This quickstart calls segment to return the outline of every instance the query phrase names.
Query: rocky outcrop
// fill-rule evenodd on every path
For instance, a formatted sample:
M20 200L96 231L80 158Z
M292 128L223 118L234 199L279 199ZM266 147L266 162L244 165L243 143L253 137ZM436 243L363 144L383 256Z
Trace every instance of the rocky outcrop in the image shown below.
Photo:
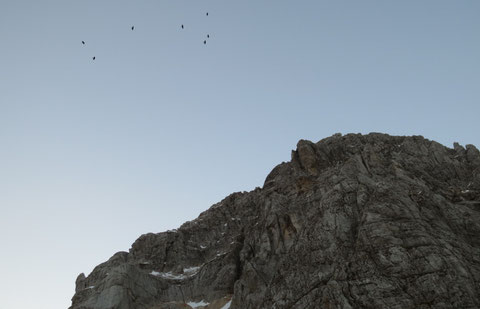
M300 140L290 162L280 164L267 176L264 186L249 192L232 194L177 230L143 235L133 245L129 252L119 252L106 262L96 267L89 276L79 275L71 309L122 309L211 308L249 309L270 308L327 308L331 309L376 308L426 309L431 308L480 308L480 153L473 145L461 146L456 144L450 149L420 136L400 137L374 133L367 135L351 134L343 136L338 134L315 143Z

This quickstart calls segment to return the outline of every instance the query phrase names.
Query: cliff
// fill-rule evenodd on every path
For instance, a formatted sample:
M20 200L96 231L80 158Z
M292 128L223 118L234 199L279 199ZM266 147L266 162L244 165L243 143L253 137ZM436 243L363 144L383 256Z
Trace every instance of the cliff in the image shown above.
M128 252L120 252L94 269L89 276L79 275L70 309L128 309L222 308L241 309L279 308L327 308L331 309L382 308L420 309L435 308L480 308L480 153L473 145L461 146L457 144L451 149L419 136L407 137L373 133L368 135L350 134L343 136L338 134L315 143L303 140L299 141L290 161L276 166L267 177L263 187L250 192L234 193L201 214L197 219L185 223L176 230L139 236Z

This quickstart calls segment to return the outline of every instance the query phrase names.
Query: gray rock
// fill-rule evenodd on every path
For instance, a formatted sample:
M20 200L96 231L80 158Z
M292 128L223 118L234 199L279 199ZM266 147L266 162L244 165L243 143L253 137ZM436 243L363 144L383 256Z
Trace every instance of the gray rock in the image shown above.
M86 287L85 280L86 278L84 273L80 273L77 278L75 283L76 285L76 286L75 292L77 293L85 289Z
M267 176L263 188L232 194L177 230L140 236L128 252L121 252L95 268L89 276L79 275L71 309L134 309L191 308L188 303L207 304L203 308L220 309L230 300L232 309L287 308L328 308L335 309L372 308L480 308L480 153L473 145L461 146L456 143L453 150L419 136L407 137L373 133L368 135L350 134L344 136L338 134L315 143L303 140L299 142L290 162L280 164Z

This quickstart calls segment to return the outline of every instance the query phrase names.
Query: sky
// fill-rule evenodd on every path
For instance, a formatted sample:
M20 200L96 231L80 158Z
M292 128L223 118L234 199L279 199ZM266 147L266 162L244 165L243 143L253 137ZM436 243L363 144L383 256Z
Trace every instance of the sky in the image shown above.
M452 148L452 142L480 146L480 1L412 0L399 1L243 0L140 0L136 1L114 0L0 0L0 309L65 309L70 306L76 277L81 271L88 275L94 267L119 251L126 251L141 234L177 228L231 193L261 187L266 176L279 163L290 160L290 153L300 138L315 141L335 134L382 132L394 135L422 135Z

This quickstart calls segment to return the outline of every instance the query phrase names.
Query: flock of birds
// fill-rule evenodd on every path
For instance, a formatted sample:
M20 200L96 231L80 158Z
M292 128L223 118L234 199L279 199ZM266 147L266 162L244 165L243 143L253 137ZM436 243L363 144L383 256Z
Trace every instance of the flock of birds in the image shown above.
M86 45L86 42L83 40L81 41L82 45ZM181 29L185 29L184 24L182 24L181 27ZM205 46L207 44L207 40L205 40L203 42ZM133 26L131 26L131 30L134 31L135 27ZM210 38L210 35L208 34L206 35L207 39ZM92 58L93 62L96 58L94 55ZM206 16L209 16L209 14L210 13L206 12Z

